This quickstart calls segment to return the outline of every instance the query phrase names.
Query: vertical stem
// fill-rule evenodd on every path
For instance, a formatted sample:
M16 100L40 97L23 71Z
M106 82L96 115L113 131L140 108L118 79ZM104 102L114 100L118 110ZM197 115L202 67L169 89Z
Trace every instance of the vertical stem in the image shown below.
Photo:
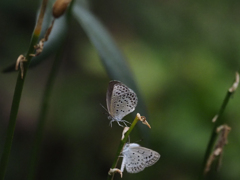
M52 90L60 64L60 59L62 52L62 50L59 50L57 55L54 60L45 88L41 105L41 108L37 126L37 129L34 138L33 147L31 155L29 171L28 177L27 179L29 180L34 179L35 174L38 161L41 144L43 138L43 134L46 121L46 118L49 107L49 101Z
M12 141L14 133L16 121L20 100L23 86L23 81L25 81L21 79L21 77L20 73L19 73L15 89L14 97L13 98L11 110L9 123L8 125L6 138L0 164L0 180L3 180L6 172L6 169L9 158L10 153L11 149ZM25 72L26 74L26 71Z
M135 126L138 121L139 120L137 116L136 116L128 131L127 131L123 140L121 140L116 154L114 161L111 167L112 169L116 167L120 154L122 151L123 147L127 140L129 135ZM114 175L114 174L112 175L108 175L107 180L111 180L111 179Z
M232 94L228 92L225 97L224 101L222 105L218 115L218 119L217 122L215 122L212 132L208 145L206 151L204 158L202 173L204 169L209 156L210 155L213 148L214 144L215 141L217 136L216 129L217 127L223 123L223 120L224 119L220 118L223 113L225 109L229 99L231 95Z
M60 64L60 60L64 49L64 45L59 49L52 65L51 71L50 71L48 80L47 81L45 88L41 105L40 115L39 115L37 127L33 143L33 147L30 159L29 173L27 179L29 180L33 180L35 176L37 168L39 157L41 145L43 139L43 135L46 122L46 117L48 112L49 106L50 94L51 96L53 86L55 81ZM74 0L71 3L66 15L68 23L71 16L71 11L73 4Z
M16 84L12 103L10 115L8 128L7 128L5 144L4 145L3 152L0 163L0 180L3 180L5 175L8 162L10 154L14 133L18 111L22 93L23 88L25 79L30 62L32 57L28 55L35 52L34 51L34 45L38 43L39 33L37 33L36 28L38 28L38 31L41 30L41 22L39 22L40 19L43 19L46 6L47 2L47 0L43 0L41 7L41 12L38 19L38 23L35 27L32 37L27 55L26 56L27 60L28 60L24 65L24 75L22 80L21 76L21 72L19 70L19 72Z
M203 179L204 177L204 170L208 159L211 154L213 147L217 137L216 128L222 124L223 124L224 120L225 119L221 118L224 111L225 110L230 98L233 93L233 92L228 91L222 104L218 114L217 120L214 125L212 130L212 134L211 134L207 148L204 156L204 160L202 166L200 174L199 179Z

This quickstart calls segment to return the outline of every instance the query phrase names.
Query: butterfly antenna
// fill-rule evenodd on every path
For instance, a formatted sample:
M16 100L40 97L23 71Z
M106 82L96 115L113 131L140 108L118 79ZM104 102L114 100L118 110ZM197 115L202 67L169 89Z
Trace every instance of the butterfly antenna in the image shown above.
M135 142L135 143L143 141L143 139L141 139Z
M100 107L101 105L103 109L108 113L108 111L100 102Z

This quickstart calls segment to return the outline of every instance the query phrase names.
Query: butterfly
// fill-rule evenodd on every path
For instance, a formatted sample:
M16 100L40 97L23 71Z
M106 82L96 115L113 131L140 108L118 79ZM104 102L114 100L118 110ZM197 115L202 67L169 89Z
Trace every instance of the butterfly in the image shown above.
M116 121L118 124L118 125L123 127L124 126L119 123L121 122L126 126L127 126L126 123L130 123L125 120L122 120L122 118L126 116L128 114L134 111L136 106L137 106L138 99L137 96L133 90L129 88L125 85L119 81L113 80L114 81L110 81L108 87L106 95L107 112L109 113L108 119L112 121L110 121L110 125L112 126L112 122Z
M126 143L124 147L122 153L123 158L121 166L121 172L125 171L124 170L124 166L126 168L127 172L132 173L137 173L144 170L145 168L150 166L154 164L159 160L160 156L161 155L157 152L147 148L143 147L136 143Z

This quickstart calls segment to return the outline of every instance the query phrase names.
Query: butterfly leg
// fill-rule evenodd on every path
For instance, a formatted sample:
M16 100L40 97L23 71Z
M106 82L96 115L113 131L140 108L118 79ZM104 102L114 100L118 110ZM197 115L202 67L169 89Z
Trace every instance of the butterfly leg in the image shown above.
M127 124L123 121L122 121L125 126L126 128L127 126Z
M132 124L125 120L119 120L121 121L115 120L111 120L109 124L112 128L112 122L116 121L117 122L119 126L124 127L128 127L126 123ZM121 122L126 126L121 125L120 122Z
M121 121L131 124L131 123L125 120L121 120Z
M112 128L112 124L113 120L112 119L109 123L109 127L110 125Z
M124 126L119 123L123 121L115 121L117 122L119 126L124 127ZM126 125L125 122L124 124Z
M129 122L125 120L121 120L120 122L124 123L125 127L128 127L126 123L132 124L130 123Z

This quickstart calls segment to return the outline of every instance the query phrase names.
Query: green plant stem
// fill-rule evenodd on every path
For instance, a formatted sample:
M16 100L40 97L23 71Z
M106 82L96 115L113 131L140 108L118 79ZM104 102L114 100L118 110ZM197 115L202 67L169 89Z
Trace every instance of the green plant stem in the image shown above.
M27 60L28 61L23 64L24 70L24 74L22 79L21 76L21 72L19 71L17 80L14 93L11 109L8 127L7 130L6 138L5 143L3 148L3 152L0 163L0 180L3 180L5 175L8 162L10 154L15 128L18 111L22 93L23 88L25 79L30 62L32 58L29 54L34 54L35 48L34 50L34 45L36 45L38 41L39 37L39 30L41 29L41 25L42 25L41 19L43 19L44 13L46 8L47 0L43 0L41 7L41 12L39 16L38 21L36 25L33 33L28 51L26 56Z
M41 145L43 139L43 135L46 122L46 117L48 112L49 106L50 95L51 95L53 87L61 61L60 61L64 48L64 44L58 51L53 63L45 88L41 105L40 115L39 115L37 127L36 132L34 137L32 153L31 152L29 171L27 179L29 180L33 180L35 176L39 157ZM73 0L68 10L66 16L67 14L68 23L71 17L71 11L74 1L75 0Z
M139 120L137 116L136 116L128 131L126 133L124 139L121 140L116 154L114 161L111 167L112 169L115 168L118 162L119 157L122 151L123 147L125 144L127 140L129 135L135 126L138 121ZM114 174L112 175L108 175L108 176L107 180L111 180L113 178Z
M0 164L0 180L3 180L5 175L7 165L11 149L14 133L16 121L17 116L23 87L27 71L29 62L32 59L30 58L29 58L27 63L24 64L24 75L22 80L21 77L21 72L19 72L16 84L13 98L10 115L9 123L8 125L6 138ZM37 36L33 36L30 48L30 49L34 50L33 49L32 47L37 43L38 38ZM28 51L30 52L34 52L35 51Z
M203 179L204 177L204 170L209 157L210 156L216 140L217 136L216 130L218 126L222 125L224 123L224 119L222 118L221 118L224 111L225 110L230 98L233 93L228 91L222 104L218 114L218 117L215 123L214 124L211 135L205 154L204 159L201 170L200 174L199 179Z
M34 179L35 174L37 165L38 163L40 149L43 137L43 134L46 121L46 117L48 112L49 106L49 101L50 97L56 77L60 64L61 55L62 55L63 48L61 48L58 52L54 60L45 88L41 105L41 108L37 126L37 129L34 137L33 148L31 156L30 163L28 178L27 179L29 180Z

